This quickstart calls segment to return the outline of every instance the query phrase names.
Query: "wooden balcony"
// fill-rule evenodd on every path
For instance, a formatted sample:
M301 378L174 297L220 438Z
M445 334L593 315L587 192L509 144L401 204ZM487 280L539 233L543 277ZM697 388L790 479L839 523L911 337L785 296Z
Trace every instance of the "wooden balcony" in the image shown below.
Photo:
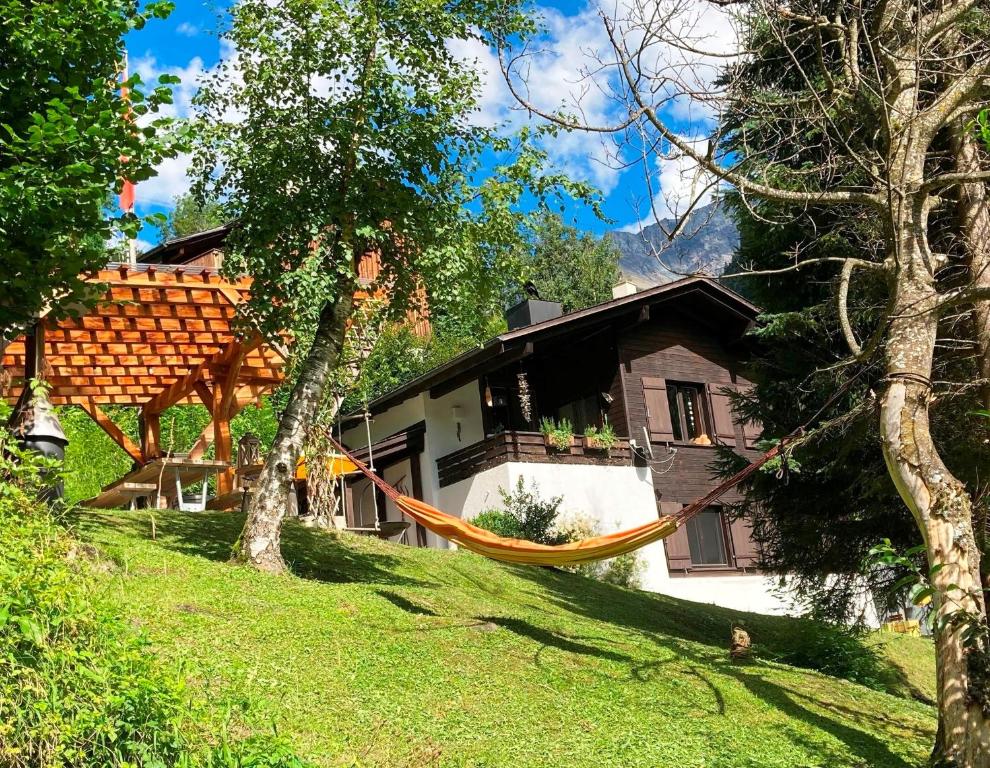
M614 446L608 450L583 448L581 436L575 436L574 443L569 451L557 451L547 447L542 434L538 432L507 431L491 436L437 460L439 487L445 487L507 462L515 462L615 466L631 465L633 457L628 438L619 438Z

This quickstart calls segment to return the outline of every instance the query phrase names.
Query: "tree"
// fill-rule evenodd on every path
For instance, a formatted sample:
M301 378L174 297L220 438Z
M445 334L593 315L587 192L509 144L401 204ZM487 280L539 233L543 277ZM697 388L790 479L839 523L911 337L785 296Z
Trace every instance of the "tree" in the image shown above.
M170 85L178 80L166 75L145 95L138 75L132 75L125 84L131 96L126 100L117 85L124 57L123 36L154 18L166 17L172 6L167 2L149 2L141 8L128 0L70 0L58 3L32 3L4 0L0 4L0 37L5 41L0 76L0 269L4 276L0 304L0 338L13 338L46 307L55 316L82 301L96 298L80 277L81 273L104 266L107 256L106 242L117 232L130 236L136 234L138 219L114 214L107 208L107 196L126 177L136 182L150 177L157 162L173 153L178 135L167 131L167 120L152 118L161 105L171 102Z
M297 375L252 498L240 544L240 559L268 571L281 571L280 532L293 472L302 444L319 411L329 377L338 362L353 307L359 256L371 249L379 255L390 307L398 314L424 283L442 304L467 306L492 289L496 265L505 265L517 245L523 215L518 204L532 191L538 204L562 189L586 196L588 189L540 172L544 159L522 135L517 143L501 139L472 121L480 86L475 68L450 52L450 40L478 40L497 23L522 32L529 24L514 3L451 3L435 0L396 3L383 0L289 0L275 4L261 0L246 0L235 5L226 38L236 52L203 87L197 100L203 135L194 156L198 199L221 198L237 224L227 241L224 269L249 273L254 279L247 321L271 337L290 327L295 331ZM483 153L500 167L480 185L474 183Z
M660 156L674 154L733 187L759 216L761 203L833 208L842 219L870 216L881 223L875 246L853 256L809 258L799 251L783 269L796 271L829 264L840 269L835 292L841 332L855 363L881 354L884 372L875 415L887 472L925 544L934 595L940 726L934 753L938 761L965 767L990 764L990 711L988 635L972 494L946 465L933 436L929 411L939 386L934 380L939 328L963 307L986 307L990 291L974 272L950 269L950 259L933 249L931 218L954 193L990 179L990 171L980 154L948 156L944 150L986 104L983 84L990 73L990 46L985 9L973 0L860 2L804 0L784 5L764 0L730 3L745 32L745 55L734 58L723 49L699 60L704 45L677 0L665 4L631 2L620 17L602 16L608 51L594 61L595 86L610 88L618 116L611 124L592 124L531 102L526 93L523 64L529 51L518 48L518 34L502 37L502 62L508 83L522 103L558 126L613 135L652 164ZM846 313L850 287L864 274L876 276L886 289L881 321L864 342L856 336ZM691 129L670 122L672 102L680 106L697 94L717 114L729 104L740 119L718 124L703 143L694 142ZM749 64L781 55L788 66L750 78ZM714 61L728 62L721 87L711 87L702 69ZM793 149L796 141L813 142L821 161L809 166Z
M165 240L194 234L219 227L226 223L222 205L215 200L198 201L192 193L186 193L176 197L173 201L174 205L161 229L161 237Z
M618 266L619 252L611 240L581 231L564 223L560 216L544 211L535 222L532 238L522 259L524 274L536 287L544 300L561 302L566 313L612 299L612 288L621 277ZM521 298L517 284L509 288L516 293L515 299Z

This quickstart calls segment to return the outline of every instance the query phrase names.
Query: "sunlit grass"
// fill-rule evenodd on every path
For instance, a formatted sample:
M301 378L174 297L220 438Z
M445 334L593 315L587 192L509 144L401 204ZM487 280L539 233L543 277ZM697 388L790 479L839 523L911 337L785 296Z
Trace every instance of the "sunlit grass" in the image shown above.
M302 754L326 766L693 766L711 768L822 766L913 766L923 764L934 734L934 710L909 696L930 686L931 650L923 639L889 638L891 688L907 695L894 697L845 681L765 660L779 656L796 626L793 620L756 616L618 588L548 569L503 566L468 553L413 549L363 538L322 534L288 523L284 549L295 575L275 578L226 563L242 522L237 515L156 513L157 541L153 541L148 513L81 514L79 533L97 544L119 564L107 580L107 598L148 632L160 654L183 663L192 683L206 691L215 717L239 731L278 728ZM731 663L727 651L731 621L743 620L763 658L743 664Z

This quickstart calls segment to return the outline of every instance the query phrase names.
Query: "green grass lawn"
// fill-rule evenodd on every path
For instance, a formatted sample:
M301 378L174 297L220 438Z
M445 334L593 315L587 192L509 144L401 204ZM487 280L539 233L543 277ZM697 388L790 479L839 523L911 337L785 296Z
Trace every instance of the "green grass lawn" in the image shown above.
M932 708L910 697L930 695L931 649L924 639L886 637L882 641L892 695L773 661L794 637L797 621L744 614L652 594L625 590L553 570L499 565L469 553L414 549L357 537L322 533L287 524L283 548L294 575L274 578L226 562L243 520L238 515L158 513L156 541L152 541L148 513L80 514L75 521L78 534L96 545L118 565L106 576L107 598L147 632L161 656L178 661L217 719L238 733L276 728L303 756L325 766L590 766L716 768L826 766L919 766L925 761L936 725ZM731 663L726 655L731 620L744 621L762 658L743 664Z

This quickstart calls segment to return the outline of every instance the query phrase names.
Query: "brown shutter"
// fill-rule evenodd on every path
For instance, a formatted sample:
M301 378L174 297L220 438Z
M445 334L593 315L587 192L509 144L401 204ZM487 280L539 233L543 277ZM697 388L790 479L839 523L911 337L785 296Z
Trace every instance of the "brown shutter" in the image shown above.
M730 531L732 542L732 548L735 567L740 568L753 569L757 567L759 556L757 545L753 540L751 527L748 521L738 516L730 523Z
M691 559L689 542L685 525L681 526L675 532L664 539L665 550L668 568L671 572L680 571L688 571L691 567ZM659 506L661 516L671 515L681 511L682 505L677 502L666 502L660 501Z
M648 377L643 377L642 382L647 413L648 426L651 442L668 442L673 440L673 433L665 379Z
M751 421L745 421L741 423L744 439L744 444L747 449L752 449L756 447L756 443L761 437L763 429L761 422L755 420ZM744 388L739 388L743 391L748 391L752 389L752 385Z
M712 427L718 442L732 447L736 446L735 424L732 417L731 402L727 390L731 390L731 386L723 384L707 384L709 400L713 419Z

